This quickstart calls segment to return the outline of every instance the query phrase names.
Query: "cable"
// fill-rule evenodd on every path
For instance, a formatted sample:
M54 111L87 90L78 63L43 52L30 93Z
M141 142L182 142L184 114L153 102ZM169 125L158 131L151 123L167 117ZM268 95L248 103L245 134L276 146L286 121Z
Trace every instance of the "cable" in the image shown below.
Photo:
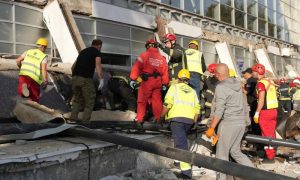
M85 146L88 152L88 180L90 180L90 176L91 162L91 156L90 149L88 145L84 143L71 141L69 140L60 139L56 139L54 140L66 142L73 144L80 144Z

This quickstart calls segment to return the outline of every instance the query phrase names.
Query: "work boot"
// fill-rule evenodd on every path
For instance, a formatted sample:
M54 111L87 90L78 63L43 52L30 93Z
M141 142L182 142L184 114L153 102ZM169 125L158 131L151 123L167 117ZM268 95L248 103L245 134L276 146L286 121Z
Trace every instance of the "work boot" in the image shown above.
M143 128L143 122L137 121L135 118L134 121L134 126L137 130L137 132L142 133L146 132L145 131Z
M29 97L29 91L26 83L23 83L22 86L22 93L24 97Z

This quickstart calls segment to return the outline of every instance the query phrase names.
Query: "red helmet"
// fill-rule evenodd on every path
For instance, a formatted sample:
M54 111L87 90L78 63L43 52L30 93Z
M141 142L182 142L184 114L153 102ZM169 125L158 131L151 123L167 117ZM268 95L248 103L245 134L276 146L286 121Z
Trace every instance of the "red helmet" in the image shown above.
M216 68L217 64L213 63L214 64L210 64L208 67L208 71L213 74Z
M252 71L256 72L260 75L264 75L265 73L265 66L261 64L256 64L252 66Z
M281 78L280 81L280 83L286 83L286 79L285 78Z
M152 47L154 47L156 42L156 40L152 38L149 38L146 42L145 47L147 48L151 46Z
M176 41L176 36L174 34L168 33L164 35L163 38L164 41L168 40L171 41Z

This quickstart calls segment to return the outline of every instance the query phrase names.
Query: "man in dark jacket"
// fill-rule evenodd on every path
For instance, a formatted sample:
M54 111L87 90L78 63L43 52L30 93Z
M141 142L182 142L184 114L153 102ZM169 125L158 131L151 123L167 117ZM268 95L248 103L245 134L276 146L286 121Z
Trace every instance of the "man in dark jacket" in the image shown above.
M170 60L168 61L169 69L169 79L171 84L172 84L178 81L177 75L181 69L187 69L187 62L184 50L180 45L176 43L176 37L174 34L168 33L163 36L163 44L159 44L159 48L163 51L168 55L170 56Z

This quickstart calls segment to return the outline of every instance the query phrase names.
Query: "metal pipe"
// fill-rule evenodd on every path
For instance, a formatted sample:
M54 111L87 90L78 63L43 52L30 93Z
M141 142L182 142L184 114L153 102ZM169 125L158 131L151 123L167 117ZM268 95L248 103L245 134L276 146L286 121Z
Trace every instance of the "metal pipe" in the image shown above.
M96 139L120 145L162 156L190 163L194 165L199 166L216 171L228 174L233 176L242 178L247 179L259 179L282 180L288 180L293 178L277 174L246 166L235 163L222 160L198 154L187 151L169 147L150 142L140 140L119 135L93 130L76 127L77 128L72 128L65 131L68 135L78 136Z
M288 140L284 140L271 138L248 134L249 135L246 135L245 139L250 142L260 143L275 146L281 146L295 148L300 149L300 143L296 141Z

